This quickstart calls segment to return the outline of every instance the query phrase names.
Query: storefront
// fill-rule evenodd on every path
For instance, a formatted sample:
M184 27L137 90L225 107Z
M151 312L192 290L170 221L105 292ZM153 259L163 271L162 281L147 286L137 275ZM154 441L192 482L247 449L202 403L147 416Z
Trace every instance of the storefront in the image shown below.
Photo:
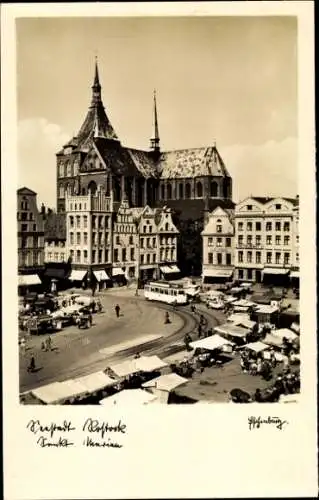
M93 274L96 280L99 290L112 286L112 281L108 275L105 271L106 270L95 270L94 269Z
M70 274L69 279L72 283L73 286L78 287L85 287L86 285L87 270L79 270L73 269Z
M127 280L125 276L125 272L122 268L118 267L116 267L112 269L112 281L114 286L124 286L127 282Z
M291 271L290 274L290 278L291 286L294 288L299 288L300 284L300 274L299 270L297 271Z
M143 283L150 281L155 280L157 279L157 275L158 271L157 267L144 265L145 266L141 265L140 270L140 278Z
M31 291L40 291L42 287L42 283L38 275L36 274L31 274L27 275L19 275L18 278L18 294L20 295L24 295Z
M289 275L290 269L280 268L274 268L268 267L270 268L264 268L263 273L263 283L267 285L280 286L285 286L283 287L289 286L290 282Z
M225 283L232 280L231 279L233 274L233 268L223 268L225 269L217 268L208 268L203 270L203 283L204 285Z

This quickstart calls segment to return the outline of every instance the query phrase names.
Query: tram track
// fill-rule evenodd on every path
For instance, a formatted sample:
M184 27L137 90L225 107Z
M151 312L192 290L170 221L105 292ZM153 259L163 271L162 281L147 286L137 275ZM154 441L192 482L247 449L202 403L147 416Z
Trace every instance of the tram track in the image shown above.
M172 348L171 355L186 349L181 341L188 333L194 341L195 340L200 322L200 315L202 315L208 327L213 327L220 323L219 319L212 313L211 313L203 306L196 304L197 313L191 312L189 305L183 306L173 306L162 303L156 303L156 307L164 312L173 313L178 315L182 319L183 323L181 327L171 335L165 336L142 345L136 345L109 355L109 356L89 362L73 368L66 368L62 370L57 374L40 377L34 384L21 384L20 391L28 391L55 381L61 381L86 375L96 371L105 370L108 365L119 362L128 357L131 357L138 353L144 355L155 355L162 356L165 352L165 357L169 355L169 349ZM136 303L140 300L136 298Z

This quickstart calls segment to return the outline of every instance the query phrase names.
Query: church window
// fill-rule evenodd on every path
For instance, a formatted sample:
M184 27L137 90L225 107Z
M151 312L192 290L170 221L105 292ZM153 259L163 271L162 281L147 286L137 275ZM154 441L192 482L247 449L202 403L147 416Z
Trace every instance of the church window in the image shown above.
M189 199L191 196L191 186L188 182L185 186L185 198Z
M218 186L216 182L214 181L212 181L210 185L210 196L213 197L217 197L218 195Z
M168 184L167 187L167 199L171 199L172 197L172 188L171 184Z
M179 184L179 198L184 198L184 186L183 184Z
M197 197L200 198L203 196L203 189L202 184L201 182L197 182L196 189L197 187Z

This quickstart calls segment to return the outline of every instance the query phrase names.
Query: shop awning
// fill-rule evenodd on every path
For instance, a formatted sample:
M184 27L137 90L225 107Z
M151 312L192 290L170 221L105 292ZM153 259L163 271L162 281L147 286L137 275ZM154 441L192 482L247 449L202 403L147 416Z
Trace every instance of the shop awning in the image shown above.
M41 284L41 281L38 275L36 274L31 274L29 275L19 275L18 278L18 285L21 286L25 286L36 285Z
M225 324L215 327L215 331L216 331L222 335L228 335L232 337L237 337L241 338L246 337L246 336L248 332L246 328L243 328L229 323L225 323Z
M115 267L117 268L113 268L112 273L113 276L119 276L123 275L124 277L125 273L120 267Z
M165 274L173 273L176 271L173 271L171 267L167 266L162 266L164 267L160 267L160 271Z
M299 271L292 271L290 274L290 278L294 278L298 279L300 278L300 274Z
M286 275L289 273L289 269L279 268L266 268L263 270L263 274L270 275L270 274L277 275Z
M103 270L98 270L93 272L98 282L99 281L106 281L110 279L106 272Z
M153 379L142 384L142 387L149 388L153 388L164 391L170 392L178 387L187 383L189 380L174 373L169 374L160 376Z
M178 273L180 273L180 269L175 265L171 265L173 266L169 266L171 270L171 272Z
M232 343L217 334L190 343L190 346L194 348L195 349L200 348L208 350L213 350L222 348L225 345L232 345Z
M203 277L220 277L229 278L233 274L233 270L231 269L214 269L210 268L212 269L204 269L203 272Z
M147 372L151 372L165 367L168 365L157 356L155 355L153 356L143 356L135 360L137 368L141 371Z
M121 391L114 395L108 397L100 401L99 405L107 406L111 406L119 404L147 404L155 402L157 399L156 395L150 393L145 390L141 389L127 389Z
M69 278L72 281L82 281L85 276L87 272L86 270L72 270L71 274Z

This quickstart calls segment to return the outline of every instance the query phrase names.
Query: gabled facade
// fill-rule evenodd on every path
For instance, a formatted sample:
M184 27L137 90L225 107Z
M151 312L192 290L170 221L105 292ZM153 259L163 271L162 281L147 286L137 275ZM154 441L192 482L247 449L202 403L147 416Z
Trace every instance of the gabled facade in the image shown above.
M203 252L203 266L202 271L203 283L207 284L230 281L233 275L234 267L234 244L235 240L234 217L234 211L217 207L213 212L209 212L206 217L206 223L202 232Z

